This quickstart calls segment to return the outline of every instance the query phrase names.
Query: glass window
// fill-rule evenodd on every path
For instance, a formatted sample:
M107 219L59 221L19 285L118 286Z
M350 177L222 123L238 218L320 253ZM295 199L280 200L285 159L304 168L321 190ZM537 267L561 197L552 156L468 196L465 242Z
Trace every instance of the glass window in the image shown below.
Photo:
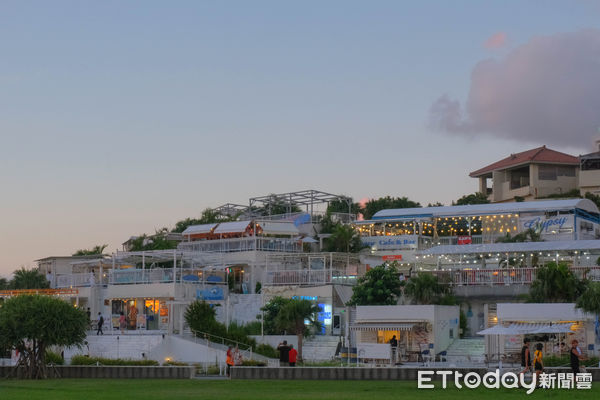
M541 180L557 180L557 169L555 166L541 165L538 168L538 179Z

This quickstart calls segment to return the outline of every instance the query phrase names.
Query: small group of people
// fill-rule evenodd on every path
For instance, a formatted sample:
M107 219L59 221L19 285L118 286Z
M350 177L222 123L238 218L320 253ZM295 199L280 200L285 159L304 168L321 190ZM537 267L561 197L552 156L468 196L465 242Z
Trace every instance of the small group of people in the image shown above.
M295 367L297 360L297 351L292 344L288 344L285 339L283 342L278 345L277 349L279 353L280 366L286 366Z
M227 376L230 376L230 371L231 367L236 366L241 366L243 361L243 358L241 353L238 347L233 348L233 346L229 346L226 355L226 362L227 366L226 371Z
M544 368L543 357L543 344L541 343L536 344L532 360L531 353L529 348L530 340L526 338L521 351L521 364L523 368L521 374L528 372L535 372L537 378L543 372ZM577 340L573 340L571 344L571 348L569 352L570 356L570 366L573 373L577 374L581 372L580 361L586 359L579 347L579 344Z

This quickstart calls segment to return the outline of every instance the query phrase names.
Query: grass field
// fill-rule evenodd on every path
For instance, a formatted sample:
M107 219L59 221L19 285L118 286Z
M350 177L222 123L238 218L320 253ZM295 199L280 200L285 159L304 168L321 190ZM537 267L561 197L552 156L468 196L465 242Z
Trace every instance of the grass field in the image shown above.
M65 380L32 381L0 380L0 400L94 400L99 399L108 400L137 399L145 400L212 399L217 400L240 399L248 400L259 399L283 400L288 399L341 399L345 400L364 399L372 400L399 399L403 398L412 400L438 398L464 400L484 398L489 399L549 398L554 399L588 399L597 398L600 393L600 386L596 386L591 390L537 390L529 396L521 389L503 389L495 390L478 388L473 390L444 389L425 390L416 388L416 382L386 381L300 381L254 380L248 381L206 380Z

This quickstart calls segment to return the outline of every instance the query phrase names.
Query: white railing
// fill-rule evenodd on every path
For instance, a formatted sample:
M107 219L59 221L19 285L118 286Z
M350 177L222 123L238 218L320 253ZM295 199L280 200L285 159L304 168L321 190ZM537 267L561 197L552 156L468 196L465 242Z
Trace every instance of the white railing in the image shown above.
M524 285L529 285L535 280L538 268L509 268L507 269L455 270L445 271L430 271L433 275L437 276L441 283L458 286L471 285ZM571 270L580 279L588 279L594 281L600 281L600 267L572 267Z
M246 238L223 239L209 240L203 240L187 242L183 242L178 245L178 249L182 251L197 252L231 252L254 251L295 252L302 252L302 244L297 240L284 238L250 237Z
M314 285L331 284L331 283L352 285L356 283L357 277L353 275L346 275L343 271L326 269L320 270L313 270L303 269L301 270L293 270L271 271L267 272L264 284L268 286L277 285Z
M91 273L76 273L72 274L58 275L55 278L55 287L58 288L81 287L93 286L97 280L93 278Z
M169 268L154 268L150 269L135 269L109 270L103 274L103 279L101 283L96 277L92 278L92 273L79 273L59 275L55 276L55 288L88 287L101 284L104 285L143 284L172 283L174 275L173 269ZM195 268L176 269L176 276L177 282L193 284L223 284L227 283L226 272L221 270L213 271L202 270Z

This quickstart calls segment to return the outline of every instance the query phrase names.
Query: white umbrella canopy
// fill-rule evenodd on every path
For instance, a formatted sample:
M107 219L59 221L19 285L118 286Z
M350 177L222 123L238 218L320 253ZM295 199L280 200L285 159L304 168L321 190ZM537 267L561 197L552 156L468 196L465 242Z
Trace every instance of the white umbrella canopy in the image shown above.
M477 334L482 335L515 335L520 333L519 330L513 327L505 327L501 325L495 325L495 326L485 329L481 331L477 332Z
M574 331L571 328L571 324L552 324L554 325L549 325L541 327L538 329L532 332L532 333L536 334L549 333L569 333Z

